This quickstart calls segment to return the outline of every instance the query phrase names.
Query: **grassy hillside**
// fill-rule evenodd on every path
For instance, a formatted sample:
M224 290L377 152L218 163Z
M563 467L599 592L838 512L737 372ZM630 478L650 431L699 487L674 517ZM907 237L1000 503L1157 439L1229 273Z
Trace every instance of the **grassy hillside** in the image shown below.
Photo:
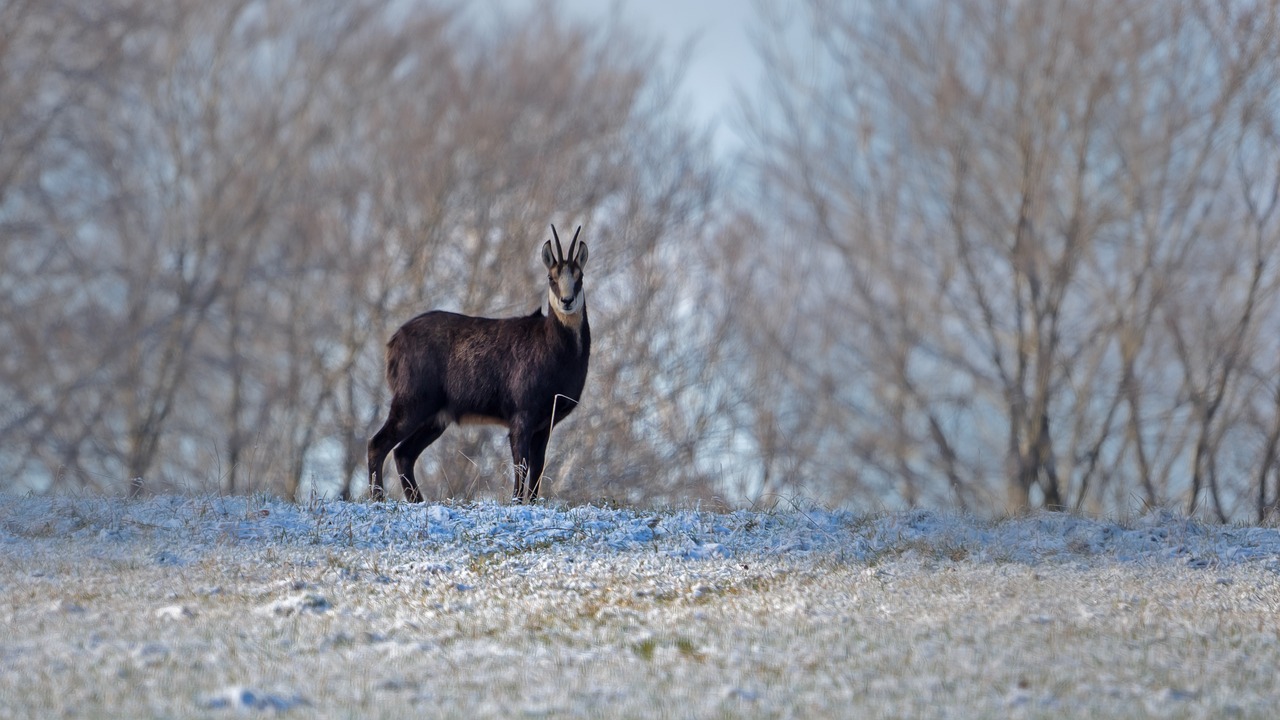
M1270 717L1280 696L1280 533L1273 529L1209 526L1157 515L1127 525L1049 514L994 522L920 512L865 517L807 508L765 513L597 508L318 503L300 507L260 498L157 498L136 502L96 498L0 498L0 716L214 716L264 713L297 716L591 717L1064 716Z

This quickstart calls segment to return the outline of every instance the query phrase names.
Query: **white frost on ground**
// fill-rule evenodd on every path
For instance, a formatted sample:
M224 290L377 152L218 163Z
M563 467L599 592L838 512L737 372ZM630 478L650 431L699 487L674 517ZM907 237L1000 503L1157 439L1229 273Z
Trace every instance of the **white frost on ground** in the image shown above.
M808 507L757 513L743 510L725 513L692 509L661 511L594 507L516 506L484 502L467 505L414 505L321 501L298 505L263 497L163 497L137 502L108 498L0 497L0 546L17 552L27 537L59 537L92 543L152 539L164 546L152 557L158 564L181 566L200 554L200 548L230 540L251 541L258 547L309 545L386 549L411 548L479 556L553 547L595 557L635 551L655 552L681 560L762 556L824 555L855 562L870 562L887 553L931 553L1015 563L1181 561L1194 568L1253 562L1276 563L1280 558L1280 532L1273 528L1209 525L1157 511L1128 525L1053 512L995 522L925 510L867 516Z
M947 716L1267 716L1280 696L1280 532L1273 528L1209 525L1160 512L1125 523L1049 513L992 521L923 510L865 516L798 505L767 512L548 506L315 502L297 505L262 497L159 497L136 502L100 497L0 497L0 715L178 716L259 713L316 716L599 716L793 716L878 714Z

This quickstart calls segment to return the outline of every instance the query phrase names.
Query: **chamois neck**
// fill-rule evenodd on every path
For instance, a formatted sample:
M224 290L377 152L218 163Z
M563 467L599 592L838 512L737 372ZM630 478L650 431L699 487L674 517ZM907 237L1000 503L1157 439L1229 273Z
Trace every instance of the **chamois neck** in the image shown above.
M581 306L576 312L566 313L558 311L553 303L545 319L548 329L554 334L561 334L566 331L572 339L572 345L578 355L589 352L589 328L585 298L583 298Z
M576 334L580 334L587 321L587 309L584 302L582 307L577 311L572 313L563 313L556 308L553 303L548 317L548 322L565 327Z

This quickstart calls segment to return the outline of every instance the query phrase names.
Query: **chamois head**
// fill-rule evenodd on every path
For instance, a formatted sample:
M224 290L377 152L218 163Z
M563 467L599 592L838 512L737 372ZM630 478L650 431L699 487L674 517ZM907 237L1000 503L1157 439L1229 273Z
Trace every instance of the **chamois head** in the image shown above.
M581 314L585 306L585 294L583 290L583 267L587 259L588 253L586 243L579 243L577 239L581 226L575 232L566 258L553 224L551 227L555 243L554 251L550 239L545 243L542 250L542 259L548 270L549 302L552 311L563 320L568 320Z

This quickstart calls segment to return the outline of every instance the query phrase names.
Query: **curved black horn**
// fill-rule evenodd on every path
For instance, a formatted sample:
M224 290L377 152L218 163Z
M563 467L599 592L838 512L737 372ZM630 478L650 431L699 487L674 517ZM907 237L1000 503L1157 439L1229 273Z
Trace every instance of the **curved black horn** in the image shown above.
M564 263L565 259L558 235L554 226L554 224L551 224L551 228L555 242L559 262Z
M572 239L571 244L569 250L569 258L572 260L574 257L575 252L575 248L577 244L578 235L581 229L581 225L579 225Z

